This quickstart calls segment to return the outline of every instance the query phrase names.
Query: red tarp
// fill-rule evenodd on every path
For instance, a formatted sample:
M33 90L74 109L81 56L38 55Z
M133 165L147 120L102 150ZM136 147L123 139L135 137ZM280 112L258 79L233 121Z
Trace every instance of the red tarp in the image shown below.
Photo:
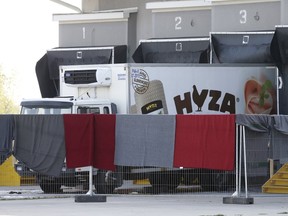
M100 169L111 170L115 169L114 163L115 141L115 127L116 115L105 115L83 114L65 114L64 117L65 139L66 151L66 162L68 168L73 168L87 166L92 166Z
M174 160L174 167L197 168L202 168L222 170L234 170L235 152L235 115L176 115L176 132L175 137Z
M114 160L115 144L115 128L116 116L114 115L94 115L95 120L94 122L95 126L94 130L95 134L94 157L93 166L99 168L99 169L110 170L115 170Z
M68 168L73 168L87 166L93 166L94 131L94 114L64 114L64 124L65 134L66 156L66 162Z

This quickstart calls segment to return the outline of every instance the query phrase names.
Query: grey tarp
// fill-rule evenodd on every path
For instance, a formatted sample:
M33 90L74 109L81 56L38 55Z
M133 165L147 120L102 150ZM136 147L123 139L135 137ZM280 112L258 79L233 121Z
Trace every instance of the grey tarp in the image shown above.
M65 147L64 130L63 115L15 115L15 140L14 155L19 161L23 162L26 166L35 171L41 174L55 176L60 176L62 167L65 157Z
M13 115L0 115L0 165L11 155L12 151L13 129L14 129L14 120Z
M116 115L116 133L115 156L115 160L114 158L115 165L130 166L144 166L167 167L173 167L174 146L175 138L175 126L176 120L175 115Z
M236 123L247 127L246 139L247 145L247 152L252 155L251 148L250 150L252 141L256 147L258 145L258 152L254 151L254 156L251 158L255 158L259 157L258 153L262 152L264 159L264 155L266 151L266 162L268 158L275 160L279 160L281 164L288 162L288 115L248 115L240 114L236 116ZM270 150L267 152L266 146Z
M267 159L272 157L271 152L271 148L268 147L271 141L272 116L266 115L253 115L238 114L236 117L236 123L240 125L244 125L245 127L246 142L247 162L247 170L248 176L252 177L256 177L267 176L268 164ZM250 178L251 181L254 180L256 181L256 178Z
M236 117L236 123L240 125L243 125L247 127L251 130L253 131L266 133L271 131L272 121L272 117L268 115L253 115L241 114L237 114Z
M273 137L272 141L273 147L273 159L275 160L279 160L281 165L287 162L288 162L288 116L280 115L278 116L273 116L274 120L275 120L272 137Z

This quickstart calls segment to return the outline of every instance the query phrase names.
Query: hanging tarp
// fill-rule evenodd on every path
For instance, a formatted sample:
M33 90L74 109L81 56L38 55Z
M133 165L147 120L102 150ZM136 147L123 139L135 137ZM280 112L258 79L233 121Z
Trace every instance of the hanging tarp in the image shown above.
M288 162L288 115L253 115L237 114L236 117L236 124L242 125L246 127L246 143L249 163L256 163L252 166L256 167L259 162L261 157L262 163L262 171L266 172L265 168L267 164L263 167L267 158L275 160L279 160L281 164ZM261 149L260 150L255 151L255 149Z
M46 175L55 176L60 176L62 169L66 153L65 150L64 127L63 119L63 115L14 115L15 127L15 138L13 155L14 155L16 159L24 163L28 167L36 172Z
M273 134L272 138L273 154L273 159L275 160L279 160L281 165L288 162L288 116L284 115L276 115L278 116L273 116L274 120Z
M275 60L276 63L279 69L279 72L282 79L282 86L279 90L279 113L287 115L288 113L288 51L287 53L288 47L288 26L278 26L280 27L276 27L276 28L273 39L272 38L271 49L271 54Z
M127 45L118 45L120 46L90 47L84 47L62 48L55 48L47 51L47 53L37 62L36 69L36 73L40 90L42 97L46 97L50 98L52 97L59 96L59 66L64 65L81 65L102 64L125 63L127 62Z
M247 168L248 176L255 177L264 177L263 184L267 179L268 172L267 174L268 167L267 159L272 157L273 154L271 146L272 122L272 115L248 115L240 114L236 116L236 122L237 124L245 126L245 139L246 143L247 163ZM250 181L254 181L253 177Z
M287 53L288 47L288 39L287 41L288 35L288 26L278 26L275 31L274 36L271 43L271 53L277 64L287 64L288 62L288 51Z
M234 32L218 33L211 33L211 35L212 63L275 63L270 53L270 46L274 33L275 32Z
M51 98L56 96L59 95L59 83L52 79L51 80L49 74L48 61L47 54L45 54L36 64L36 69L35 67L39 88L40 88L41 96L44 98Z
M209 63L209 38L192 38L190 39L153 39L140 41L140 45L137 48L132 57L135 63Z
M116 115L115 143L115 165L126 166L150 166L172 168L173 166L174 145L175 139L175 131L176 119L175 115Z
M12 153L12 143L14 132L14 119L13 115L0 115L0 166Z
M256 132L269 133L271 130L272 124L272 120L271 116L267 115L251 115L240 114L236 115L236 122L237 124L245 126L251 130Z
M64 124L65 136L66 158L67 168L72 168L88 166L92 166L93 164L94 137L94 121L93 114L76 115L74 114L63 114Z
M235 115L176 115L175 145L174 158L174 167L199 168L222 170L230 171L234 170L235 164Z
M98 115L94 115L94 153L93 166L99 168L97 169L109 170L114 171L116 168L114 164L115 146L115 133L116 115L108 114L104 114Z

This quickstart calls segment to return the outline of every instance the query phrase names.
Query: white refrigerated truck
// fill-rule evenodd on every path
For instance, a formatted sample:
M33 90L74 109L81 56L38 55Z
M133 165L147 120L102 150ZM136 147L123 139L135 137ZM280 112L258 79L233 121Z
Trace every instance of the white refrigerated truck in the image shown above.
M122 114L149 114L158 109L158 114L236 114L242 113L253 114L276 114L278 107L277 103L278 75L277 67L272 66L262 65L220 64L222 65L197 64L114 64L112 65L88 65L60 66L60 96L64 97L71 96L77 101L90 100L107 100L114 104L117 108L117 113Z
M109 114L113 113L120 114L233 114L245 113L250 114L278 114L278 108L278 71L276 67L264 65L234 65L186 64L125 64L77 65L59 66L59 83L60 93L59 98L54 98L22 101L22 114L42 114L84 113ZM118 173L100 170L95 171L94 185L99 193L111 193L116 187L121 185L123 179L139 179L148 178L152 186L165 186L175 189L183 178L181 171L189 172L185 167L180 169L167 169L160 167L117 167ZM84 168L69 170L65 169L61 178L38 176L41 188L47 192L58 190L64 184L73 185L85 181ZM199 177L202 187L208 186L207 182ZM217 185L216 174L213 185ZM196 176L191 168L191 175ZM168 172L174 177L167 177Z

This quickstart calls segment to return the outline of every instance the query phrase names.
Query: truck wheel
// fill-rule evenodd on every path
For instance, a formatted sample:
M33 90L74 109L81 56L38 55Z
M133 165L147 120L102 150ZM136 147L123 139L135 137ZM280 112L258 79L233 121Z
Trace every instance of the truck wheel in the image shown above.
M99 194L112 194L117 186L117 181L116 174L111 171L102 170L98 170L95 179L94 183L96 191Z
M151 173L149 176L149 180L152 187L153 192L156 193L167 192L175 190L177 188L181 181L181 176L179 173L173 172L159 172L155 173Z
M209 173L201 174L200 181L202 190L205 191L226 191L233 186L232 183L232 178L230 174L224 171L218 171L210 170Z
M59 183L55 180L51 180L41 179L39 184L40 186L40 187L44 193L60 193L61 191L61 184Z

